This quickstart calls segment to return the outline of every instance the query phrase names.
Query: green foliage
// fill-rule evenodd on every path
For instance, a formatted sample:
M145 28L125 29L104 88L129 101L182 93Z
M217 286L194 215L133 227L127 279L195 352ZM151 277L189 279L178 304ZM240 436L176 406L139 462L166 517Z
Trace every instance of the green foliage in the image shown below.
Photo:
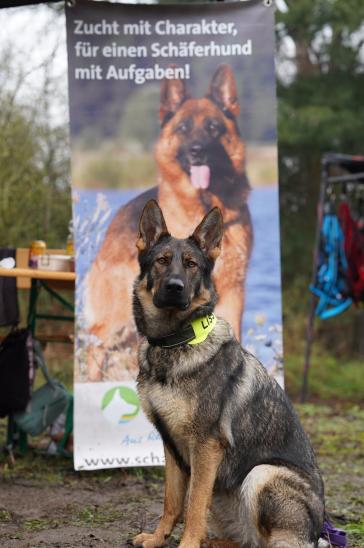
M143 150L150 150L152 145L157 139L159 131L159 121L157 109L157 105L159 104L160 86L155 84L143 86L140 90L133 92L126 104L120 124L120 140L122 144L126 143L123 148L131 148L133 144L137 147L142 145Z
M52 53L42 66L33 69L42 84L36 89L30 89L29 79L33 70L25 66L23 59L17 57L10 42L2 51L0 57L0 186L0 246L27 247L32 239L45 239L50 247L64 246L67 236L67 228L71 215L71 206L69 180L68 139L67 126L64 122L57 124L53 121L50 110L50 106L57 92L55 82L51 82L49 74L54 58Z
M67 235L67 226L71 215L70 208L70 193L68 183L68 163L64 155L67 136L64 128L52 128L34 120L31 113L20 105L12 102L10 97L4 94L0 99L2 107L0 111L0 160L1 164L0 179L0 241L3 246L27 247L32 239L45 239L50 246L64 245Z
M362 360L340 359L330 356L326 353L315 352L312 358L312 366L309 379L309 389L311 398L329 401L357 403L363 405L364 401L364 386L363 365ZM301 388L303 364L302 353L298 355L286 353L285 368L285 379L287 392L294 399L298 398Z
M290 52L290 63L294 66L295 74L293 81L282 73L278 84L279 106L279 133L284 237L287 230L286 243L283 247L285 263L300 264L301 246L310 248L320 176L320 156L327 150L351 153L363 153L364 121L364 104L362 100L364 85L363 59L360 53L360 46L363 42L363 36L360 31L364 14L364 6L361 0L352 0L345 2L338 0L303 0L299 2L287 1L288 10L284 13L278 13L277 33L279 49L279 60L286 63L287 47ZM295 271L286 268L286 281L290 282L293 278Z
M77 183L80 188L140 188L154 186L157 180L156 167L154 159L150 152L135 152L127 154L121 154L120 148L113 143L106 142L103 147L90 153L84 151L84 141L78 148L78 155L83 158L75 168Z
M111 157L107 154L100 154L94 153L97 155L90 160L82 174L82 180L84 180L89 187L91 180L96 187L104 187L109 189L114 188L118 188L123 166L119 158Z
M278 90L278 121L280 158L282 253L282 270L285 293L284 308L286 324L286 339L291 351L297 354L303 350L304 324L307 311L306 304L309 298L308 285L312 275L312 257L315 233L317 204L321 173L321 157L324 152L330 151L354 154L364 152L364 103L362 99L364 86L364 64L361 52L364 39L362 24L364 17L364 3L360 0L303 0L297 1L285 0L286 12L277 12L278 68L279 75ZM346 340L346 353L350 352L349 335L353 330L355 315L346 313L337 320L346 326L345 337L338 335L330 349L336 348L339 340ZM314 336L326 345L332 324L321 322L319 332ZM296 336L292 338L292 327Z

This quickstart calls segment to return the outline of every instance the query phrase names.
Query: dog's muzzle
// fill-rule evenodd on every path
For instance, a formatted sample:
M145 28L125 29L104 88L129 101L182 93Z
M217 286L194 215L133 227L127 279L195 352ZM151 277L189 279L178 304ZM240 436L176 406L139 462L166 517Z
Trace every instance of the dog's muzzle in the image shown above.
M186 289L185 284L182 279L174 277L168 279L154 296L153 301L156 307L161 308L169 307L178 308L182 310L186 309L189 305L189 301Z

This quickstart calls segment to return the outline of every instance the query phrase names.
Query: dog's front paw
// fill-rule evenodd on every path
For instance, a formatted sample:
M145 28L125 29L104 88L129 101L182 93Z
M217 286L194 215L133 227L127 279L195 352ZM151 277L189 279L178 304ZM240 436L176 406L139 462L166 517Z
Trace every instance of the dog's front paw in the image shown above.
M133 541L134 548L157 548L163 546L164 542L154 534L146 533L141 533L134 538Z

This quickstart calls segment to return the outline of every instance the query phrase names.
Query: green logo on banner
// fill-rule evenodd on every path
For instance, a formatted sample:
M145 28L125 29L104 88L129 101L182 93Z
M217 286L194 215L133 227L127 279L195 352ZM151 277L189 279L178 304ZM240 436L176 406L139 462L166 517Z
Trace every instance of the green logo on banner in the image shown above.
M119 424L126 423L135 418L138 414L140 410L140 401L136 392L131 388L124 386L120 386L109 389L104 395L102 399L101 406L102 412L111 405L112 401L114 405L119 403L123 411L119 419Z

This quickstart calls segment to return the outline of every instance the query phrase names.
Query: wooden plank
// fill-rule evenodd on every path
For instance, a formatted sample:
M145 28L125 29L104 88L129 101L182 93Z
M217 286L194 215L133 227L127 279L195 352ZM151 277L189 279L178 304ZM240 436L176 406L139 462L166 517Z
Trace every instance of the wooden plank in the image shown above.
M52 271L47 271L29 268L29 248L17 248L16 253L16 268L10 270L8 269L0 269L0 276L13 277L17 277L17 289L31 289L31 278L49 280L55 280L49 283L49 286L55 289L63 289L70 290L74 289L75 273ZM62 255L67 255L66 250L64 249L48 249L46 253Z
M25 268L18 268L8 269L0 268L0 276L11 277L27 277L31 279L58 280L74 282L76 278L76 274L72 272L49 271L37 269Z
M16 248L16 268L28 268L29 262L29 248ZM17 277L17 289L30 289L31 285L31 279L28 277Z

